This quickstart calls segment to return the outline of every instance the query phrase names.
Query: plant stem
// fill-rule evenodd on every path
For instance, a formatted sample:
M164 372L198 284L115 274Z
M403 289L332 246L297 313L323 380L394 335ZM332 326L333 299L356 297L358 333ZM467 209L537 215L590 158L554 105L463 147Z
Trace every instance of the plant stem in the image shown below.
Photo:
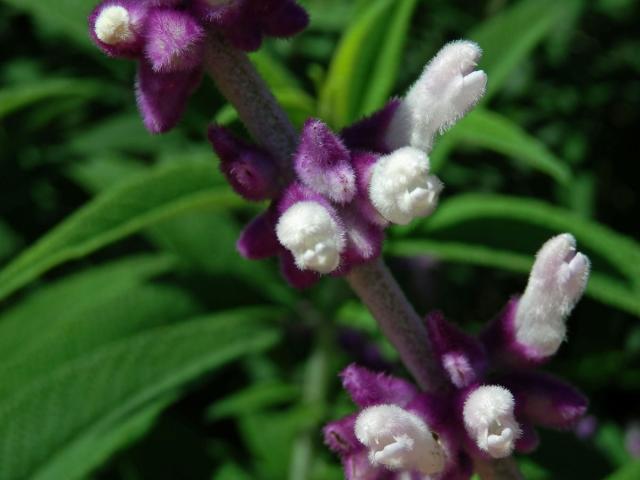
M246 55L230 46L220 35L212 34L209 38L205 63L207 72L213 79L221 92L236 109L241 119L254 139L282 163L283 171L290 172L291 161L297 145L298 137L297 133L268 87L256 71ZM400 354L401 360L423 390L432 390L442 387L444 383L442 374L434 359L426 327L383 262L379 259L354 269L347 277L348 282L370 311L384 333ZM479 463L477 467L482 478L488 480L518 480L522 478L513 459L504 459L499 461Z

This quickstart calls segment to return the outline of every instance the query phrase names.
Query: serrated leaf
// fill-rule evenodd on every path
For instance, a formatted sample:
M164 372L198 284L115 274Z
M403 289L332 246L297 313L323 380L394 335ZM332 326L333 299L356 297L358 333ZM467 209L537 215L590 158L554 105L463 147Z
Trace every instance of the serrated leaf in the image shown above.
M138 176L103 193L48 233L0 272L0 298L5 297L48 270L71 259L80 258L106 245L179 214L204 208L227 209L244 203L227 187L214 187L214 165L195 163L184 164L164 166Z
M246 353L260 351L274 344L278 337L277 332L266 324L264 320L278 318L280 311L264 307L221 313L172 326L158 328L104 347L51 372L47 377L13 393L0 401L0 478L8 480L34 479L41 480L57 479L62 465L70 461L82 463L82 455L88 448L86 444L106 424L123 419L138 409L204 373L231 361Z
M497 152L525 165L548 175L561 184L565 185L571 180L571 172L567 165L553 154L542 142L531 136L516 124L500 114L483 109L477 109L466 116L446 137L451 140ZM433 161L433 168L436 170L442 166ZM444 157L440 155L435 157L439 162Z
M90 98L98 95L104 86L95 81L68 79L43 79L37 82L6 87L0 89L0 120L4 117L20 109L28 107L35 103L54 97L75 97Z

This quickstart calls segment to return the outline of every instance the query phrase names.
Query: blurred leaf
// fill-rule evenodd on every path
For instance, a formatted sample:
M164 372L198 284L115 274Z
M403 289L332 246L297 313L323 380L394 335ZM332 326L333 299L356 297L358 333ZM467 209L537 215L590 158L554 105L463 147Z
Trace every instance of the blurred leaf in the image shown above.
M393 17L387 26L385 35L382 41L382 47L378 55L376 63L372 73L369 78L368 87L362 104L358 112L358 116L367 115L382 107L388 100L393 90L398 75L398 71L401 64L412 16L417 5L417 0L407 0L397 3Z
M318 106L320 117L336 128L342 127L355 119L358 102L366 85L372 80L368 73L379 52L376 47L381 25L393 4L393 0L374 0L349 26L348 30L344 34L332 59L326 79L324 87L321 92Z
M632 239L624 236L598 223L581 217L569 211L532 199L490 194L468 194L458 196L443 203L432 217L422 224L421 229L426 233L434 232L476 219L494 219L519 221L540 226L559 233L569 232L575 235L581 248L587 248L599 254L632 282L640 282L640 245Z
M80 258L102 247L157 223L185 212L206 208L218 208L223 209L241 205L243 202L226 187L212 187L214 175L213 167L205 164L186 163L161 167L133 178L101 194L43 237L0 272L0 298L6 296L48 270L71 259Z
M484 99L487 101L502 88L511 73L552 30L558 23L563 21L575 8L575 2L581 0L567 0L560 2L553 0L522 0L517 2L497 15L486 21L467 35L470 39L476 41L484 51L480 66L488 73L489 81Z
M598 448L609 460L612 464L618 467L623 467L629 463L631 459L625 445L624 432L618 425L608 421L600 426L594 440L595 444Z
M251 480L252 477L239 467L235 464L231 463L227 463L220 468L214 475L211 480Z
M56 0L54 9L50 3L37 0L1 0L4 2L33 16L44 27L65 35L82 45L90 46L89 35L87 29L87 20L91 11L96 5L96 0Z
M606 478L605 480L637 480L640 476L640 459L635 461L621 467L614 473Z
M300 396L300 389L293 385L282 382L271 381L269 382L252 385L240 391L218 401L209 407L206 415L208 420L217 420L233 416L240 416L256 412L266 408L293 401Z
M20 240L16 233L6 224L2 221L0 221L0 260L1 260L13 253L18 247L20 243Z
M459 141L472 146L488 149L502 154L519 162L528 167L546 174L565 186L571 179L570 169L541 142L527 133L516 124L499 114L483 109L477 109L469 114L447 135L453 137L453 141ZM433 168L436 170L442 167L433 161ZM436 158L441 161L442 156Z
M486 267L492 267L525 274L529 274L535 256L516 253L482 245L440 241L434 240L401 239L390 242L387 249L390 254L402 256L411 256L429 254L445 261L470 264ZM640 301L634 291L614 278L597 272L592 272L587 287L586 294L595 299L636 315L640 315Z
M88 98L94 97L100 93L104 86L95 81L70 79L43 79L33 83L3 87L0 91L0 121L4 117L20 109L28 107L35 103L54 97L66 97L70 96Z
M207 371L231 361L246 353L262 350L274 344L277 339L276 331L265 324L265 320L279 316L279 311L264 307L259 309L221 313L173 326L158 328L97 350L53 371L44 379L14 392L0 401L0 477L7 480L68 478L64 473L70 464L79 471L90 442L96 438L96 431L104 431L105 426L126 418L142 406L183 385Z
M287 478L287 474L293 443L298 433L302 432L318 423L322 417L322 407L302 406L282 412L275 411L255 413L243 416L239 420L242 437L247 443L257 469L260 473L260 477L276 479Z

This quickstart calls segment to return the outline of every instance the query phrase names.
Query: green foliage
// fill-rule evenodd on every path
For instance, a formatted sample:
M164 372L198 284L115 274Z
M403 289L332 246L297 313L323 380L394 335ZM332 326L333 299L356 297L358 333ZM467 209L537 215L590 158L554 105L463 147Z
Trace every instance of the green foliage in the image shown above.
M206 80L190 103L183 122L169 134L154 137L145 131L134 104L133 63L105 58L88 42L86 17L98 0L3 0L0 6L0 109L0 261L0 479L70 480L84 478L168 479L172 478L333 480L344 477L335 457L321 444L320 425L354 410L336 379L338 371L357 358L338 343L346 329L360 333L368 348L376 347L387 361L397 362L397 355L362 304L337 279L326 279L308 293L291 290L283 281L275 261L252 262L241 258L234 247L242 226L265 205L246 204L227 188L204 136L206 122L214 120L244 134L236 113ZM637 2L626 0L501 0L449 2L442 0L301 0L312 15L310 30L290 41L271 41L250 57L296 126L317 115L337 129L373 111L408 88L430 58L447 40L471 37L485 50L480 66L489 74L488 92L481 106L437 140L430 163L446 184L441 206L430 219L389 230L386 251L402 284L421 312L436 307L475 331L524 283L536 250L550 235L570 231L593 262L593 275L559 360L549 366L584 389L601 426L591 440L543 432L540 451L519 461L527 479L571 478L624 480L639 477L639 468L625 448L625 427L639 415L624 406L634 404L640 382L636 366L640 352L640 247L636 233L637 197L633 157L640 106L638 84Z

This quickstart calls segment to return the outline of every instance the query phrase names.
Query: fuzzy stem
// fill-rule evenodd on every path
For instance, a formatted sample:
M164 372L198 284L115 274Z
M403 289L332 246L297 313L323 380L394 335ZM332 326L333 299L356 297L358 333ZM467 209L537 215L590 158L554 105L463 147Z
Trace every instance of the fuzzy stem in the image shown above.
M291 171L290 164L298 142L297 133L265 83L256 71L245 54L231 47L220 35L212 34L209 38L206 55L205 67L221 92L236 109L241 119L255 140L282 162L283 171ZM371 312L381 329L400 354L402 361L421 387L426 390L434 390L444 383L442 374L434 359L426 327L381 259L354 269L347 278L351 286ZM513 459L506 459L495 462L478 465L482 478L489 480L518 480L522 478Z
M443 374L433 357L430 341L425 325L405 296L402 290L382 260L378 259L356 268L348 274L347 279L351 287L358 295L377 321L382 331L398 351L403 363L424 391L433 391L444 386Z

